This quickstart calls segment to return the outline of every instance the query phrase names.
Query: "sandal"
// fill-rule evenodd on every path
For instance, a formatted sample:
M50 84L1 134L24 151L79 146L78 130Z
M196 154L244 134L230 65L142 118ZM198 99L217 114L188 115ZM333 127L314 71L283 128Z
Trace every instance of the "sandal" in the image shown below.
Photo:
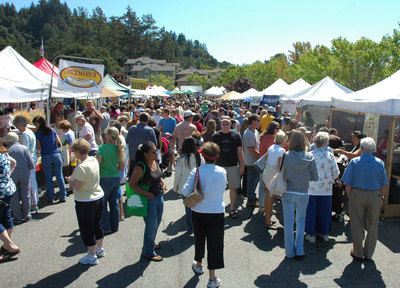
M20 253L22 251L19 249L15 250L17 251L11 252L10 252L6 250L5 255L4 253L1 257L0 255L0 263L3 262L9 261L10 259Z
M7 250L3 247L5 246L1 246L0 249L0 256L4 255L5 253L6 255Z
M143 257L147 260L157 262L161 262L163 259L163 257L159 255L155 254L157 255L155 255L151 257Z
M277 228L275 224L277 222L273 221L270 221L270 223L265 223L265 228L270 229L275 229Z
M229 214L232 219L238 218L237 217L237 211L235 210L230 210L230 213Z

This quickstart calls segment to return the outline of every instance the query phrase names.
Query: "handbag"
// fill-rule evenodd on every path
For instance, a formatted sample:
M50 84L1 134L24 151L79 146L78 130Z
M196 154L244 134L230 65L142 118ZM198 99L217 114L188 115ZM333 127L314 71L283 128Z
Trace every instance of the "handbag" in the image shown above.
M268 150L263 156L254 163L253 167L257 169L260 172L258 173L263 173L263 172L265 168L268 155Z
M185 198L183 202L186 207L190 208L194 207L198 203L204 199L204 197L201 188L199 176L199 168L197 168L195 174L194 187L194 191L186 198Z
M269 186L269 190L272 195L281 196L287 191L287 184L285 179L284 178L284 171L282 172L283 163L284 161L285 155L284 153L282 160L279 171L277 172L271 180Z
M148 215L147 206L147 197L138 193L132 188L129 185L129 183L126 183L127 203L127 215L129 215L141 217L145 217ZM142 163L143 165L143 173L141 178L138 184L139 187L146 191L149 191L149 185L145 185L143 184L143 180L145 173L145 164L142 162L138 162L138 164Z

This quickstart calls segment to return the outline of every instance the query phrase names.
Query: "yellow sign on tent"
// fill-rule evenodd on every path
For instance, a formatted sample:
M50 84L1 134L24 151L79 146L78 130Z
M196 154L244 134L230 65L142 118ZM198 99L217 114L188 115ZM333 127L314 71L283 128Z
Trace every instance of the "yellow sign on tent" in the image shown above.
M131 89L146 90L146 88L148 84L147 79L145 79L131 78Z

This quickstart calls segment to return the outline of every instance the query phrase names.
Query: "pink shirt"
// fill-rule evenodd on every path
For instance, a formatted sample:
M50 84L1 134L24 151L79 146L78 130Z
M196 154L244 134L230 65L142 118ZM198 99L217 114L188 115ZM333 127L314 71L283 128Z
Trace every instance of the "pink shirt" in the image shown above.
M196 126L187 121L183 121L176 126L174 132L173 131L173 136L176 136L178 140L179 145L179 149L181 149L182 145L183 142L186 137L190 137L192 134L192 133L197 131L197 130Z

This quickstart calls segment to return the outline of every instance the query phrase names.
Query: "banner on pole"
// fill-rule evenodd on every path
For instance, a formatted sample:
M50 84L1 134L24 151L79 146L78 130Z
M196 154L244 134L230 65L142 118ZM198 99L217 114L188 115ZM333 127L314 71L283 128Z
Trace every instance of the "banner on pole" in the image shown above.
M102 92L102 88L104 71L104 65L80 63L61 59L59 63L59 67L58 88L65 90L70 90L79 92L100 93Z
M276 106L278 105L279 97L281 96L277 95L264 95L262 101L262 105L266 105L275 107Z
M380 116L378 114L374 114L366 113L365 115L364 128L363 133L368 137L369 137L373 138L375 142L377 141L379 125L379 120Z
M148 84L147 79L145 79L131 78L131 89L142 90L146 90L146 88Z

